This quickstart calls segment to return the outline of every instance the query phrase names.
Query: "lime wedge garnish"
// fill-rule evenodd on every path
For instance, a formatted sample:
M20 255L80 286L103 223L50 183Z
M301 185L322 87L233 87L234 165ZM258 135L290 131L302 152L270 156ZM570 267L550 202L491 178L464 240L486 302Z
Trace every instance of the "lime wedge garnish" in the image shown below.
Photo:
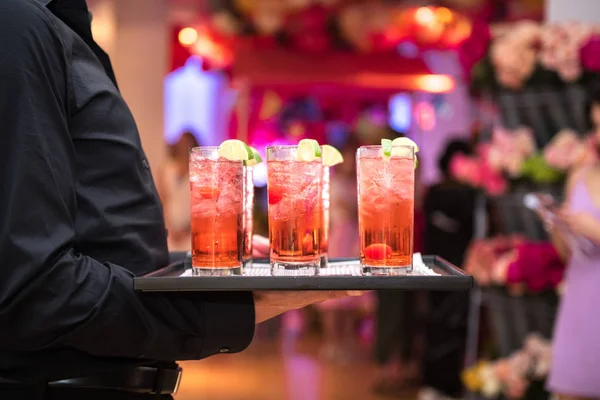
M219 156L227 159L233 161L247 161L253 159L253 153L250 147L242 141L238 140L225 140L219 147L218 152Z
M392 140L392 148L391 155L399 157L411 157L410 151L407 151L406 147L412 147L414 152L414 166L416 170L418 163L417 157L416 155L419 151L419 147L415 142L408 138L404 137L400 137Z
M339 164L343 163L344 160L341 152L334 147L330 145L322 145L322 155L323 165L330 167Z
M408 138L404 137L400 137L395 139L392 141L392 146L405 146L412 147L414 148L414 152L417 153L419 152L419 148L417 144L415 142Z
M253 158L245 162L245 165L248 166L254 166L262 162L262 159L259 153L254 147L250 147L251 150L253 154Z
M392 153L392 141L388 139L383 139L381 140L382 152L384 157L391 157Z
M321 148L319 144L316 140L310 139L304 139L299 142L298 147L297 157L299 161L313 161L321 157L322 151L321 153Z

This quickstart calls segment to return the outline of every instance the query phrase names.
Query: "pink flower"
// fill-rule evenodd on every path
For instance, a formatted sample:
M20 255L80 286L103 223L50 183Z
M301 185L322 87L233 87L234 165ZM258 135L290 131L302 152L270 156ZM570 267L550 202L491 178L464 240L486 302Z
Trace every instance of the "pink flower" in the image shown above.
M518 127L513 133L516 147L521 154L525 156L530 156L534 154L536 150L536 144L533 133L531 129L527 127Z
M507 275L507 271L509 267L514 261L516 258L518 253L514 250L500 256L492 266L493 272L493 280L497 283L503 285L506 283Z
M581 63L584 69L595 72L600 72L600 34L595 34L594 36L590 37L587 41L581 48L580 53Z
M580 78L583 71L582 67L581 50L582 46L588 41L594 32L594 28L590 25L579 23L568 23L564 24L552 24L544 27L540 36L540 44L539 59L542 65L547 68L556 71L563 80L567 82L573 82ZM588 58L595 55L587 54Z
M501 127L494 127L492 135L492 141L493 145L500 149L500 150L504 152L511 151L511 152L516 150L516 145L513 137L510 131Z
M496 362L494 366L496 375L501 382L504 383L508 381L512 372L511 370L511 366L508 360L509 359L501 359Z
M527 390L528 385L527 381L521 378L513 378L508 380L506 384L506 389L505 393L508 398L513 399L521 399L525 394Z
M557 69L558 74L564 82L575 82L582 76L583 70L579 64L574 62L565 62L560 65Z
M506 34L493 42L490 51L490 55L491 61L496 70L498 82L503 86L514 89L519 89L523 84L531 75L535 69L537 58L535 48L541 33L540 26L536 23L529 21L525 21L518 24Z
M490 195L498 195L504 193L507 187L506 181L501 173L503 165L503 155L501 149L487 143L485 143L478 146L477 151L479 157L481 161L481 173L482 185Z
M513 89L517 89L521 88L523 84L532 74L535 68L536 62L536 55L535 50L526 43L520 42L509 37L504 37L493 42L490 51L491 61L495 68L497 74L496 78L501 85Z
M521 175L522 167L524 160L524 155L517 153L510 153L505 156L504 163L504 167L509 176L513 178L517 178Z
M490 145L486 152L488 165L496 171L501 173L503 166L503 157L504 155L501 149L496 146Z
M559 170L567 170L574 166L584 157L586 150L586 146L584 141L580 139L576 132L566 129L556 134L550 143L546 147L544 150L544 157L549 166Z
M524 345L524 350L531 355L536 358L542 355L545 349L548 345L548 341L541 336L540 334L536 333L531 333L526 337Z
M539 292L546 289L556 288L558 284L562 281L564 275L565 265L551 243L537 242L524 242L517 247L518 255L514 261L508 266L507 275L507 283L512 284L525 284L528 289L532 292Z
M535 359L533 371L534 376L539 379L543 379L548 375L551 363L552 354L551 347L551 343L540 335L534 333L527 336L524 347L525 351Z
M463 154L457 154L452 159L450 163L450 173L458 180L476 187L479 187L482 181L480 162L475 158L467 156Z
M600 160L599 159L600 152L597 150L600 149L600 145L598 142L599 138L595 135L591 134L584 140L585 144L585 152L583 156L580 161L581 165L592 165Z
M522 351L520 351L515 353L509 358L509 362L515 375L519 377L526 377L532 364L533 364L533 359L530 355Z
M511 34L518 38L522 42L526 44L531 46L536 45L540 38L542 30L542 26L538 23L534 21L526 20L521 21L517 22L515 27L511 30Z
M498 172L506 172L512 177L517 177L521 175L522 167L524 160L535 152L536 146L533 135L530 129L525 127L521 127L513 131L507 130L500 127L496 127L493 132L492 143L482 146L480 151L482 159L485 159L490 168Z
M506 191L508 186L506 180L500 175L495 173L489 176L484 182L484 187L487 192L488 193L493 196L498 196L504 194Z

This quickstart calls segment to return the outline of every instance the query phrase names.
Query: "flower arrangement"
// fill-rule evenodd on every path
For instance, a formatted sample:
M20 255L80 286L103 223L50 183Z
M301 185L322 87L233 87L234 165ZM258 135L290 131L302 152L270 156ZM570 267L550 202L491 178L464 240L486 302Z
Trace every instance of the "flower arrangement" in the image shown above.
M485 35L478 38L471 38L460 45L460 59L468 58L471 62L462 64L466 73L475 89L496 89L500 87L515 90L519 90L532 81L547 83L559 82L566 83L578 82L588 74L600 74L600 26L581 23L569 23L541 24L531 21L520 21L495 37L489 39ZM462 54L479 48L487 43L487 50L482 54L481 50L476 54L481 57L476 61ZM478 48L473 43L480 43Z
M526 241L520 234L506 237L502 236L489 239L478 240L473 243L468 250L465 265L466 272L472 275L480 286L498 285L507 286L514 294L520 294L525 290L530 293L540 293L547 290L557 290L563 279L566 266L551 243L545 242L536 242Z
M550 342L539 335L534 333L529 335L526 339L523 348L507 358L498 360L494 362L481 361L474 366L463 371L462 378L465 387L472 392L479 393L488 398L496 398L503 395L510 399L517 399L526 397L526 393L532 390L534 382L543 381L549 373L552 355Z
M555 154L563 154L567 145L571 145L570 141L562 141L555 143L548 153L549 157L542 153L537 152L536 145L532 131L524 126L512 131L501 128L494 129L491 142L478 144L475 156L468 156L458 153L450 162L450 173L459 181L484 190L489 194L494 196L503 194L509 188L509 181L526 180L542 184L560 182L565 176L566 167L562 169L559 161L552 164L557 158Z
M553 139L546 147L543 152L543 156L548 165L556 170L567 171L576 166L586 164L595 161L597 154L595 150L597 145L597 139L593 134L586 137L582 137L573 131L568 129L560 131Z
M521 235L513 235L511 236L501 236L485 239L476 240L472 243L467 251L465 261L464 268L467 273L473 276L477 283L482 286L488 286L498 281L494 272L494 267L505 255L510 253L515 248L525 240Z

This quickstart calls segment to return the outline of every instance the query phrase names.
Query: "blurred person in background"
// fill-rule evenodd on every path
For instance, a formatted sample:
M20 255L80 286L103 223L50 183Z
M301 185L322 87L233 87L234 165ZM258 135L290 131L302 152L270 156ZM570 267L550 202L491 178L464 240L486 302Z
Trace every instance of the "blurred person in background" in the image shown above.
M461 397L463 390L460 376L465 358L469 292L430 292L428 296L428 312L426 326L426 341L423 360L423 388L420 398L425 399L434 399L440 396L451 397ZM473 151L467 141L455 140L448 143L438 163L442 176L441 182L430 187L424 197L424 211L426 222L424 248L426 254L435 254L458 266L462 266L465 253L474 235L474 220L477 194L476 190L455 180L450 173L451 158L460 153L468 155Z
M377 292L378 302L375 344L375 359L379 368L377 381L374 388L376 393L384 395L401 394L406 391L417 387L419 375L416 337L418 332L418 302L420 293L411 291L381 291ZM420 167L415 172L415 195L414 252L423 252L424 226L424 217L422 209L424 189L420 177Z
M189 251L191 247L190 193L189 178L189 152L191 148L199 146L198 141L193 133L186 131L181 135L176 143L168 146L168 157L158 174L157 181L157 187L163 206L168 234L168 246L170 251Z
M587 161L584 165L579 164L571 172L566 186L565 202L558 214L558 220L548 226L552 234L553 242L562 254L568 257L568 265L565 288L558 312L553 339L551 372L547 384L549 389L557 395L559 399L583 399L600 398L600 382L598 378L600 369L600 346L597 341L600 336L600 323L596 317L600 296L598 289L600 282L600 165L599 161L600 149L600 87L596 86L592 92L589 114L594 130L589 149L592 157L586 157Z

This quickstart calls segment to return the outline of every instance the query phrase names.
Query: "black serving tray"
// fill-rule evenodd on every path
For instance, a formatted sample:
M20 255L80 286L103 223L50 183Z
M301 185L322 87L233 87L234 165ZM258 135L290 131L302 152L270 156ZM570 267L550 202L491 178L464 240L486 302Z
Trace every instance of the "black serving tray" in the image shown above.
M151 292L198 291L238 291L271 290L301 291L308 290L432 290L449 291L468 290L473 287L473 278L445 260L436 256L422 256L423 262L431 271L415 268L414 272L406 275L392 276L362 276L360 262L356 259L332 259L327 267L319 270L319 274L315 276L271 276L268 260L255 260L252 268L245 267L243 275L218 277L212 276L189 276L191 265L189 259L177 262L147 275L134 278L134 287L136 291Z

